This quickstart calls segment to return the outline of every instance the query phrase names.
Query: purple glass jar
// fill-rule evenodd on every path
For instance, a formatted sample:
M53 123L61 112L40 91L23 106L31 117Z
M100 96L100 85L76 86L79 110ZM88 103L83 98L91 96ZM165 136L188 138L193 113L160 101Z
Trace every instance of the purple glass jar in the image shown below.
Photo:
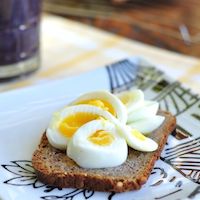
M41 0L0 0L0 79L10 78L19 76L36 70L39 66L39 37L41 5Z

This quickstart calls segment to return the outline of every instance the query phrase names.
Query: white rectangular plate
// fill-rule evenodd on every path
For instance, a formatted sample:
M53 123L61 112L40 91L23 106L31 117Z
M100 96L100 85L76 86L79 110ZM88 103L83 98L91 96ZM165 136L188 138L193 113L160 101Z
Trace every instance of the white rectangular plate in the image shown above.
M117 200L121 199L132 200L165 200L189 198L194 199L200 199L200 104L200 100L198 96L191 93L189 89L183 88L179 82L174 81L156 68L141 58L134 57L129 58L81 75L44 85L31 87L10 92L0 94L0 200L34 200L38 199L53 200L80 200L87 199L96 200L100 199ZM48 186L38 181L31 164L31 158L34 151L39 143L40 138L47 126L52 113L62 107L82 93L89 91L101 89L109 90L115 93L133 88L134 87L141 88L145 93L147 99L153 99L159 101L161 109L169 111L176 115L178 123L177 130L171 134L159 160L156 163L149 179L145 185L139 190L119 194L89 191L81 189L59 189Z

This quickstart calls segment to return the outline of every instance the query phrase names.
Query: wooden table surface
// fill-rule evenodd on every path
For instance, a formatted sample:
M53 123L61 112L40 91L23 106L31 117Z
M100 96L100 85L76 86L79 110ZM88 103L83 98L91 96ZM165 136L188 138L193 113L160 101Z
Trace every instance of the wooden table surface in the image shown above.
M28 86L39 85L49 83L53 81L69 77L112 63L128 57L137 56L141 56L157 67L171 77L183 83L186 87L190 87L196 92L200 94L200 59L193 57L175 53L164 49L160 49L152 46L109 33L75 21L53 15L45 15L42 17L41 30L41 66L39 70L32 74L9 82L0 83L0 92L21 88Z
M44 10L49 12L58 14L105 30L136 40L172 51L194 56L200 57L200 0L131 0L122 5L114 5L108 0L84 0L80 1L76 0L44 0Z

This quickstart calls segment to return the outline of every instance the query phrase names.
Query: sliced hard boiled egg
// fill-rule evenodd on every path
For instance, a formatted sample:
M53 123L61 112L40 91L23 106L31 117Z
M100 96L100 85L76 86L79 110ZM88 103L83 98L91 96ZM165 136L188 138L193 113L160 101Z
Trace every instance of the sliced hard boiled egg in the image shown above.
M86 104L96 106L109 112L117 118L123 123L125 124L127 121L127 112L126 108L120 100L114 95L106 91L94 91L96 92L92 92L86 93L82 95L70 104L73 105Z
M77 130L84 124L102 117L103 118L108 120L116 124L117 123L117 119L112 115L108 112L98 107L89 105L77 105L75 106L70 106L65 108L59 112L55 114L54 115L47 130L47 137L51 145L59 149L66 149L67 145L68 142Z
M66 149L67 143L67 139L64 135L60 133L58 129L59 129L59 124L62 120L60 113L61 112L57 112L53 114L52 118L48 127L46 131L46 135L50 144L54 147L62 150Z
M127 91L120 93L117 95L118 97L126 107L128 111L128 113L129 113L142 106L144 102L144 94L141 90L137 89L133 89L135 90Z
M124 136L129 146L136 150L145 152L149 152L154 151L158 148L158 144L150 138L146 137L137 130L135 129L133 129L130 127L128 125L124 131Z
M144 118L133 122L128 124L130 126L134 129L138 130L143 134L147 134L153 131L159 127L164 121L165 117L157 115L153 116L152 116L148 118Z
M137 109L136 109L128 114L128 119L127 123L130 123L144 118L148 118L152 116L155 116L157 112L159 107L159 103L155 101L144 101L144 105Z
M125 162L128 154L127 148L127 144L124 138L119 135L117 131L118 131L115 127L115 125L105 120L94 120L84 125L76 131L73 137L70 141L68 145L67 152L68 157L72 159L80 166L84 168L97 168L114 167L120 165Z

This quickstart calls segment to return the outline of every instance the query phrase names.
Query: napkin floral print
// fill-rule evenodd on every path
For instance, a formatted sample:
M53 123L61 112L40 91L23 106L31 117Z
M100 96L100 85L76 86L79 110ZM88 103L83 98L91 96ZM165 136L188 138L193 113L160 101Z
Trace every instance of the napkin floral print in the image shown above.
M199 162L200 158L200 139L199 135L200 125L200 99L198 95L194 94L188 89L184 88L179 82L174 81L163 73L150 64L141 59L125 59L113 64L106 66L106 70L109 80L111 92L115 93L130 89L135 87L140 88L145 92L147 98L155 100L160 102L160 108L172 112L177 118L178 125L176 130L171 134L159 160L157 162L148 181L140 191L134 194L134 192L130 192L130 198L134 196L137 200L137 194L140 198L144 193L144 191L149 191L153 188L157 187L161 188L166 185L169 185L169 190L159 190L163 192L156 194L152 194L152 199L179 199L184 197L193 198L198 194L200 194L200 166ZM4 184L15 186L31 187L34 189L42 189L41 199L49 200L53 200L59 199L63 200L68 199L75 199L76 197L80 197L80 199L94 199L97 192L79 189L71 189L69 190L56 188L42 184L38 181L30 160L18 160L16 161L10 161L10 163L2 164L3 169L12 174L11 178L4 180ZM105 199L118 199L118 194L110 193L105 193ZM191 186L190 190L184 191L189 183ZM195 123L195 129L190 123Z
M2 165L3 168L13 174L12 178L5 181L3 182L6 184L14 186L30 186L34 189L42 188L44 193L45 194L52 192L54 190L63 190L61 189L46 185L38 181L35 173L30 161L24 160L20 160L18 161L11 161L10 164L6 165ZM76 195L81 195L85 198L83 199L88 199L93 196L94 192L95 191L73 189L75 190L73 190L60 196L58 195L51 195L41 196L42 199L50 200L51 199L66 199L68 198L73 199ZM157 182L151 184L152 187L159 186L163 181L165 179L169 176L165 169L160 167L155 166L155 167L150 175L154 176L159 174L159 178L155 181ZM178 181L180 182L177 182L175 187L179 188L172 193L178 192L182 190L181 188L182 182ZM111 199L114 195L114 193L112 193L108 195L108 199ZM173 179L170 179L170 183L171 182L175 181L176 177L174 175Z
M61 188L57 188L50 186L44 184L38 181L33 167L32 166L31 161L25 160L20 160L16 161L11 161L10 164L4 165L1 166L12 174L13 174L13 177L9 179L4 181L4 184L6 184L14 186L22 186L27 187L25 186L30 186L34 189L42 188L42 189L45 195L46 194L51 192L54 190L62 190ZM48 200L63 199L72 199L76 196L81 196L81 194L84 199L88 199L93 196L94 192L94 191L79 189L75 189L71 191L60 196L58 195L46 195L39 197L42 199ZM110 199L110 197L107 198ZM113 194L109 195L110 196Z

